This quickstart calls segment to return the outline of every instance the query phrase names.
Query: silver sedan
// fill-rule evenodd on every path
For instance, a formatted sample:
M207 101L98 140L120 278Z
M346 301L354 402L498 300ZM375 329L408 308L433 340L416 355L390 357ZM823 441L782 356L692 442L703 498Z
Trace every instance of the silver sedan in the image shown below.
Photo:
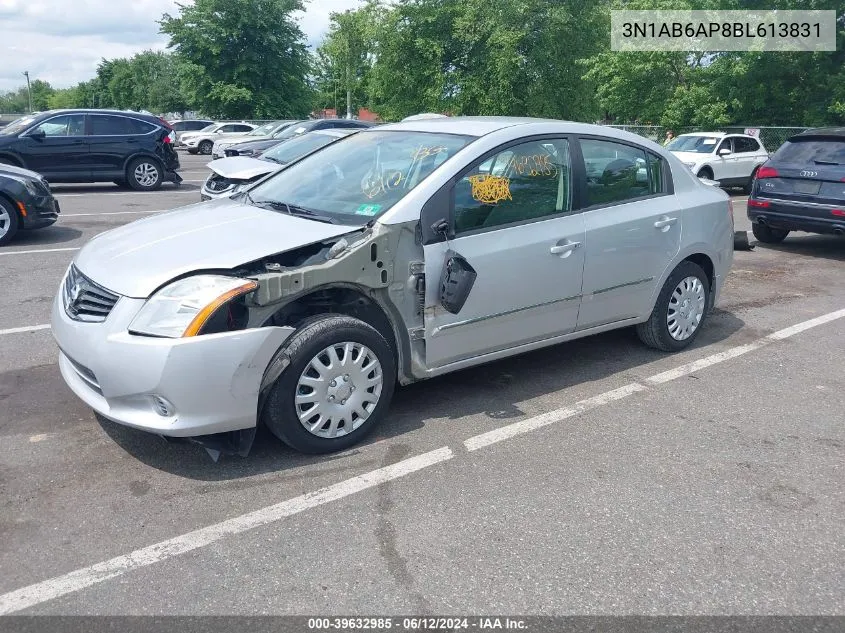
M245 452L259 422L299 451L318 453L342 450L361 440L385 417L396 386L616 328L635 326L644 344L669 352L684 349L696 339L717 299L733 259L733 212L727 194L698 180L678 159L655 143L633 134L597 126L548 120L482 117L417 120L373 128L337 141L234 197L202 203L132 223L95 238L79 252L60 287L51 316L62 375L73 391L101 415L119 423L166 436L225 437L231 450Z

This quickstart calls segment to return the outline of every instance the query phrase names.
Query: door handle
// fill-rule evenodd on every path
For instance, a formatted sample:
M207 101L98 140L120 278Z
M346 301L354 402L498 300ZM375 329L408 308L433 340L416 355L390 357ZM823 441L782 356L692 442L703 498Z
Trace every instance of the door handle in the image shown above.
M668 231L671 226L677 222L677 218L664 216L664 217L654 222L654 227L659 229L663 232Z
M580 242L575 242L567 241L566 243L553 245L550 249L550 253L554 255L558 255L562 258L568 257L572 252L580 246Z

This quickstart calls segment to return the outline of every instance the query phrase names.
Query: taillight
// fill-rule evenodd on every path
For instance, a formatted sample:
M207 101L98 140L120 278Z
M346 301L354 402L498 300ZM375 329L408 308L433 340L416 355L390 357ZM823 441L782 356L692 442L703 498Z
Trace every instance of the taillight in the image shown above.
M171 144L175 142L176 138L175 132L174 131L170 131L162 140L165 144Z
M779 177L779 173L776 168L771 167L763 166L758 169L756 176L757 179L775 178Z
M767 208L771 205L768 201L764 201L752 199L747 200L747 206L762 208Z
M839 216L845 216L845 210L841 209L834 209L831 211L832 215Z

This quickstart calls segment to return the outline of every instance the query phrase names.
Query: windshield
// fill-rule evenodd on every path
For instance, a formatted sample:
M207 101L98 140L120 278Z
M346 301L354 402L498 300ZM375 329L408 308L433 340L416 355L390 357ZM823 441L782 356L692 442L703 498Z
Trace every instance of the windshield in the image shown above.
M719 137L701 136L681 136L672 141L666 148L671 151L677 151L701 153L712 153L720 139Z
M343 223L362 224L386 212L414 188L437 167L469 143L472 137L436 133L376 131L354 134L310 155L249 191L249 195L255 204L279 203L294 208L304 209Z
M307 126L303 125L304 122L298 122L285 127L280 131L275 134L273 138L280 139L288 139L306 132L308 130Z
M246 136L269 136L278 124L278 122L271 122L260 126L247 133Z
M13 135L17 134L25 129L37 118L33 116L24 116L13 121L5 127L0 130L0 135Z
M841 165L845 164L845 141L810 139L796 140L786 142L773 156L773 160L786 163L811 164L826 164Z
M340 137L325 134L315 133L307 133L273 147L264 153L261 157L283 164L290 163L315 150L325 146L337 140Z

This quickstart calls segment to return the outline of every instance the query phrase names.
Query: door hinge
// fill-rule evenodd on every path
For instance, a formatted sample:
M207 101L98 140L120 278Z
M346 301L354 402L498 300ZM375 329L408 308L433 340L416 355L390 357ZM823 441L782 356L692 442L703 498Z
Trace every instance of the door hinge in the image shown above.
M408 330L410 339L411 341L424 340L425 332L424 328L420 327L421 328L413 328Z

